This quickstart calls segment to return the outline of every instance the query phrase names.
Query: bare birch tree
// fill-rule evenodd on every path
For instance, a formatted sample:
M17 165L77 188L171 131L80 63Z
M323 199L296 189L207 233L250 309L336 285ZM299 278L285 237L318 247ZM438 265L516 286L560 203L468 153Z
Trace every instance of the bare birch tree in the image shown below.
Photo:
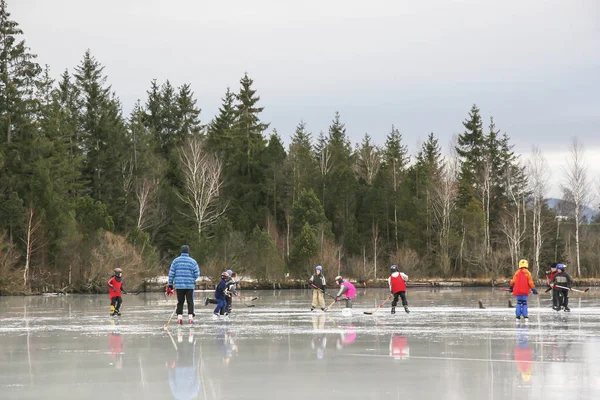
M455 153L454 147L452 144L450 147L452 154L444 161L441 172L440 179L432 188L432 204L433 213L438 229L437 233L440 251L442 258L442 270L444 274L448 274L450 265L449 259L451 219L452 215L455 210L455 201L458 195L458 182L459 160Z
M589 183L587 173L587 165L584 159L584 145L575 137L573 137L569 151L569 158L565 167L565 180L563 186L564 199L573 203L573 214L575 222L575 238L576 252L577 276L581 278L580 251L580 226L583 221L582 212L584 206L588 203L590 195L589 192Z
M29 288L29 274L31 267L31 261L33 253L41 247L41 238L38 232L41 226L42 221L37 214L32 205L26 210L26 217L27 223L25 235L26 235L23 241L25 244L25 264L23 272L23 281L24 287Z
M381 164L381 155L379 150L377 147L370 144L370 137L366 135L361 146L357 150L357 158L356 165L358 174L362 177L369 186L372 185L374 179L378 174Z
M526 231L525 208L524 198L523 194L520 190L515 174L520 167L518 166L509 166L506 170L504 175L506 189L506 193L509 203L503 216L500 222L500 229L505 235L508 241L512 265L515 266L520 257L521 249L521 245L524 239Z
M192 214L181 213L185 216L195 221L199 238L205 228L215 223L219 217L225 212L226 206L220 208L217 202L223 182L221 178L222 164L219 158L205 150L202 138L194 136L188 139L179 150L179 155L181 167L184 174L184 193L178 195L191 209Z
M527 173L528 177L529 189L531 196L533 218L532 219L532 239L534 251L534 261L535 275L539 277L540 263L540 255L543 242L543 236L542 232L543 226L543 222L541 215L546 195L549 177L548 166L547 161L538 147L534 146L532 150L532 154L528 163Z

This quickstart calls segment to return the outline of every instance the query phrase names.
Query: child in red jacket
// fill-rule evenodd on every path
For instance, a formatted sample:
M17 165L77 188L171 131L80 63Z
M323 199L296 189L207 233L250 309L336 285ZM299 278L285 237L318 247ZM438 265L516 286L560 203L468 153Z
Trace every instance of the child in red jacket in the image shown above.
M122 269L118 267L114 269L114 274L108 282L109 292L109 296L111 304L110 309L110 316L121 315L120 308L122 303L122 299L121 294L126 292L123 286L122 275Z

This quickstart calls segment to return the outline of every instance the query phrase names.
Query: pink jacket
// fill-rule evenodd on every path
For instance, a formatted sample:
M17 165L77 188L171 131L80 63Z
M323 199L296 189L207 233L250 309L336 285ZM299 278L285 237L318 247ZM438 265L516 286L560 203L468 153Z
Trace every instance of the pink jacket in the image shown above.
M345 292L347 298L355 298L356 296L356 289L354 286L354 285L347 281L343 282L342 285L346 287L347 290Z

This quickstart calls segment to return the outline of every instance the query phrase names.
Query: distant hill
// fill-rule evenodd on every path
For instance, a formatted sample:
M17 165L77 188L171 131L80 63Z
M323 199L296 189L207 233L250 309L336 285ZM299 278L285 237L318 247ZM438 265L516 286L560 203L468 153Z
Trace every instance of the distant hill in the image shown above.
M570 210L574 207L573 203L563 201L562 199L554 198L550 198L546 200L546 202L549 208L555 210L559 215L563 214L564 215L572 213ZM585 206L583 209L583 215L589 223L594 220L598 214L598 210Z

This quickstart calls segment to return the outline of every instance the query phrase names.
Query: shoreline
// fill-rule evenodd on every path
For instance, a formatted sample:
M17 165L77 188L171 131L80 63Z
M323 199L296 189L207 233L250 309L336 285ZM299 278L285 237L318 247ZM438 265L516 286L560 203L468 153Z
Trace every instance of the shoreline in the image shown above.
M427 287L436 288L484 287L508 287L510 278L461 278L445 279L441 278L417 279L407 282L407 288ZM258 281L243 277L238 283L238 289L243 290L278 290L311 289L306 280L285 280L280 282ZM134 295L142 293L149 293L164 292L166 285L159 278L144 282L138 291L132 291L125 295ZM23 293L1 294L0 296L30 296L80 294L105 294L105 290L96 292L82 291L53 292ZM366 282L358 282L350 280L358 289L375 288L388 288L387 279L379 279ZM573 279L573 287L600 287L600 278L583 278L581 279ZM214 288L214 282L204 279L197 282L195 290L211 292ZM536 287L547 288L546 281L538 278L535 282Z

